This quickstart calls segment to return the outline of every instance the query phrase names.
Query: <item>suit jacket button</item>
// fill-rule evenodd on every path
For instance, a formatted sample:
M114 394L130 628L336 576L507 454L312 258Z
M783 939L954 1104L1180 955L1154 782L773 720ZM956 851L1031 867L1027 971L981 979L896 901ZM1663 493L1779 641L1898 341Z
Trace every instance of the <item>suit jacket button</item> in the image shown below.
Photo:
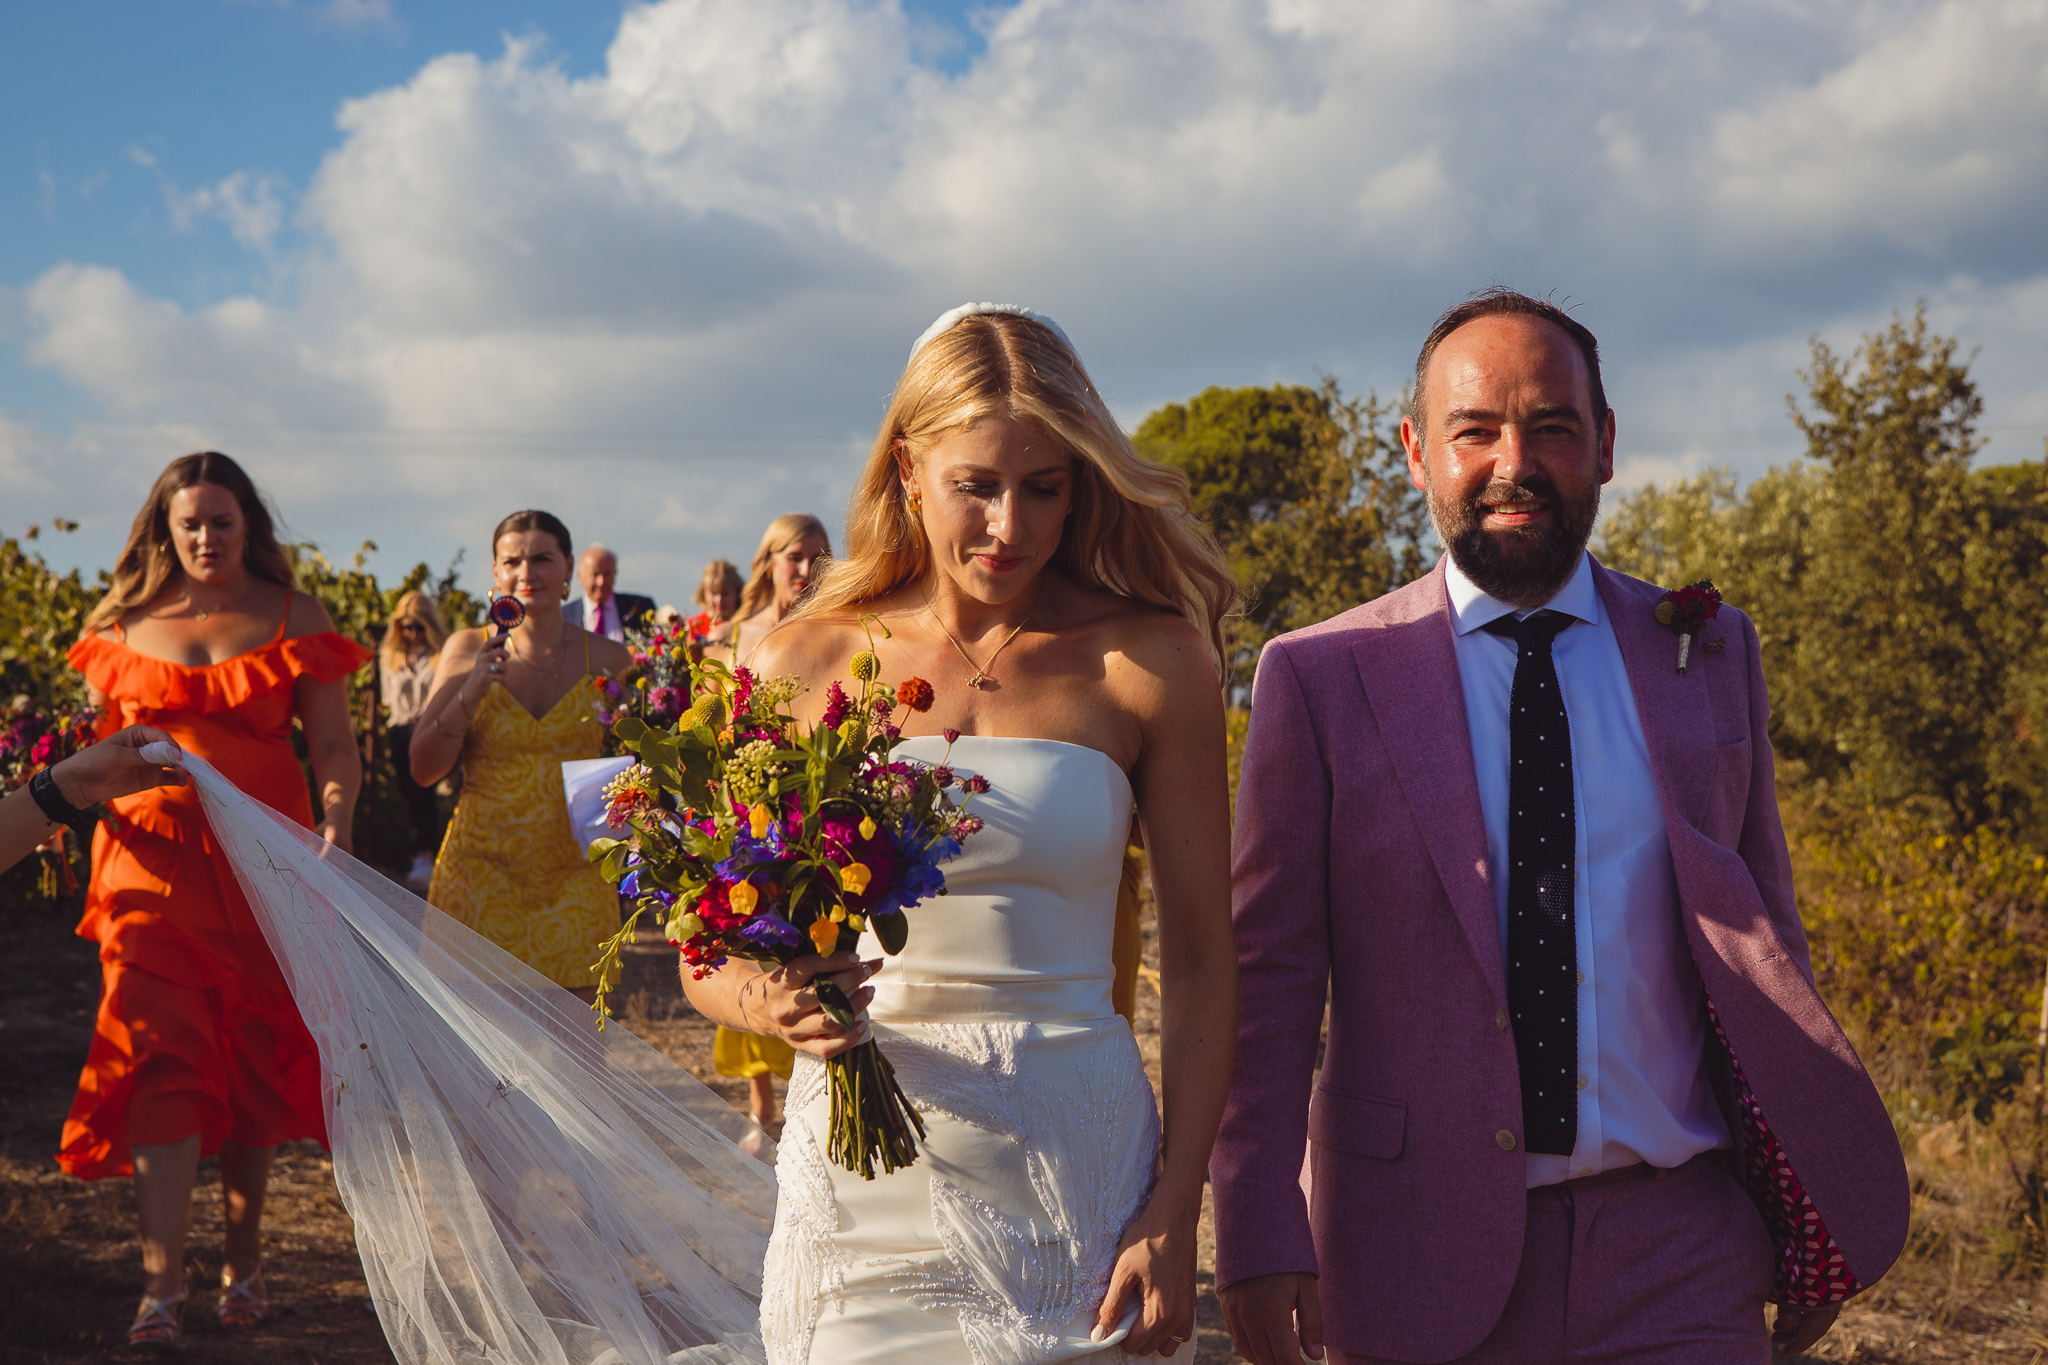
M1497 1008L1495 1018L1497 1029L1505 1032L1508 1028L1508 1021L1504 1012Z
M1495 1136L1496 1143L1504 1152L1513 1150L1516 1145L1516 1137L1510 1130L1502 1129L1497 1132Z

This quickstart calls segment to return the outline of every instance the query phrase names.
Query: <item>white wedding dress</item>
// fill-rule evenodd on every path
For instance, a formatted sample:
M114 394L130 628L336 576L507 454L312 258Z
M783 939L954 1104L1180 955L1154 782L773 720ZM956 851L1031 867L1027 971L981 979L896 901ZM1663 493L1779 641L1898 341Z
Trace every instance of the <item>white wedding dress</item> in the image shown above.
M918 1163L870 1182L826 1160L830 1099L821 1062L799 1054L777 1166L780 1192L764 1277L763 1330L771 1365L1033 1365L1082 1357L1119 1362L1127 1323L1101 1341L1090 1336L1122 1233L1145 1203L1154 1175L1160 1128L1153 1092L1129 1026L1111 1007L1113 917L1133 798L1123 770L1101 751L1056 741L962 736L947 761L960 773L985 775L993 788L971 806L986 825L945 868L949 893L911 909L908 946L874 978L873 1031L927 1130ZM946 746L938 738L909 740L897 752L936 763ZM862 944L863 957L883 956L871 935Z
M1160 1125L1131 1030L1109 1005L1114 901L1132 797L1122 770L1102 752L1056 741L962 737L951 756L958 771L985 773L994 789L974 802L986 826L945 869L951 894L914 908L908 948L875 979L874 1031L928 1130L916 1164L868 1183L826 1161L823 1066L800 1056L774 1171L760 1160L774 1145L701 1084L616 1025L600 1033L581 1004L485 940L239 791L201 760L186 760L204 807L320 1048L337 1189L353 1218L371 1295L396 1358L406 1365L737 1365L741 1362L1019 1365L1075 1359L1117 1363L1128 1322L1099 1342L1090 1332L1121 1233L1143 1205L1154 1176ZM906 743L909 755L936 761L944 746L936 738Z

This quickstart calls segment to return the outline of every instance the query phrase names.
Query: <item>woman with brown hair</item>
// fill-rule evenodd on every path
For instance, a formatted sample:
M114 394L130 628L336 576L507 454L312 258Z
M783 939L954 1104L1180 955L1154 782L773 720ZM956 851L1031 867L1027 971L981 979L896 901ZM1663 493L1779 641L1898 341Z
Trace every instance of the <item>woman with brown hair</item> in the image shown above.
M437 681L410 739L411 774L422 786L436 783L461 762L464 787L437 860L427 900L587 1001L595 997L597 946L619 930L618 895L585 858L570 826L560 764L599 756L604 733L593 715L599 702L597 676L621 676L632 660L625 646L567 622L561 609L571 590L573 554L569 530L547 511L525 510L506 517L492 533L494 590L517 598L526 614L512 631L460 630L449 636L437 666Z
M78 933L99 943L105 981L93 1042L57 1160L64 1170L85 1180L134 1173L147 1284L130 1342L165 1344L180 1339L191 1192L201 1155L219 1154L226 1219L221 1320L227 1326L253 1325L265 1313L260 1228L268 1172L277 1142L324 1137L318 1055L224 855L208 837L194 790L170 785L109 802L114 817L94 839L92 880ZM343 680L370 658L370 650L338 635L321 603L298 590L266 504L244 471L225 455L209 452L175 459L159 476L134 522L108 591L68 657L87 680L108 732L140 722L172 735L186 752L204 757L244 791L346 851L362 773ZM294 718L300 723L320 798L317 820L291 739Z
M770 1361L948 1362L1192 1354L1197 1226L1207 1160L1223 1108L1235 1045L1235 959L1230 921L1221 624L1237 595L1221 551L1191 512L1185 476L1136 455L1061 330L1028 310L975 304L942 317L913 350L848 511L849 549L751 659L756 674L799 678L798 716L817 721L862 653L863 675L930 683L928 709L905 711L903 756L943 765L967 785L984 828L944 870L949 894L908 909L908 946L865 985L881 950L870 929L856 954L804 958L771 972L737 959L685 988L697 1009L722 1025L780 1035L799 1052L778 1158L779 1206L764 1272L762 1326ZM883 1048L926 1127L917 1164L867 1181L825 1160L833 1099L820 1061L870 1036ZM1112 1007L1112 925L1133 806L1148 844L1160 926L1164 1131L1131 1029ZM811 981L829 973L865 1017L843 1029L820 1010Z
M410 760L410 744L417 720L430 694L439 653L448 635L437 603L423 592L413 591L403 594L392 613L379 648L379 672L382 700L387 716L388 751L396 787L406 806L415 854L406 882L423 888L429 881L444 829L434 791L413 779Z
M751 562L751 575L743 592L735 619L727 629L714 637L714 643L731 646L731 662L744 664L764 637L803 601L821 560L831 555L830 541L822 521L809 513L787 513L773 520L765 530Z

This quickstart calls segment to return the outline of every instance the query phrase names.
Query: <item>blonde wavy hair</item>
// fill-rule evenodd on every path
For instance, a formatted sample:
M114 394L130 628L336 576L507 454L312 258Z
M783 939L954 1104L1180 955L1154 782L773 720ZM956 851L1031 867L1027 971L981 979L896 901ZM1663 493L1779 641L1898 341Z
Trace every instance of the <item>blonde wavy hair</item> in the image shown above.
M982 313L964 318L911 356L848 506L846 556L829 564L796 614L804 616L846 616L926 575L931 550L919 519L910 512L898 471L897 442L914 464L941 438L995 415L1033 423L1051 434L1074 455L1073 509L1052 564L1078 583L1177 613L1203 633L1221 676L1225 658L1223 623L1239 604L1239 587L1214 536L1192 512L1186 474L1140 456L1112 416L1075 353L1043 323L1009 313Z
M403 669L408 661L405 647L397 627L400 622L407 619L417 620L422 623L429 653L437 656L445 642L448 633L436 600L422 592L416 590L408 592L401 597L391 613L383 639L379 646L382 666L388 669Z
M775 556L812 535L824 541L826 556L831 554L830 537L821 521L809 513L791 512L778 517L766 527L750 566L751 576L744 589L740 604L733 619L744 620L754 616L772 603L774 595L773 564Z

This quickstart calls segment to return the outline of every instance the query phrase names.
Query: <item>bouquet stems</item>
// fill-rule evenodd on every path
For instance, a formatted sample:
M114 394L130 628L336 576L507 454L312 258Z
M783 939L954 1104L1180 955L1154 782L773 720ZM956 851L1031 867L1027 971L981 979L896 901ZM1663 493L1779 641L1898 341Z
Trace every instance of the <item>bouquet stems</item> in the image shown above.
M826 1062L832 1097L828 1157L842 1168L872 1181L878 1156L884 1173L892 1173L916 1162L918 1140L925 1135L922 1122L898 1083L892 1065L872 1039ZM841 989L827 978L814 983L821 1006L830 1017L849 1027L857 1020Z
M893 1066L872 1039L843 1054L826 1060L832 1095L828 1157L840 1167L873 1181L878 1157L884 1173L890 1173L916 1162L918 1141L924 1134L924 1125L896 1080Z

